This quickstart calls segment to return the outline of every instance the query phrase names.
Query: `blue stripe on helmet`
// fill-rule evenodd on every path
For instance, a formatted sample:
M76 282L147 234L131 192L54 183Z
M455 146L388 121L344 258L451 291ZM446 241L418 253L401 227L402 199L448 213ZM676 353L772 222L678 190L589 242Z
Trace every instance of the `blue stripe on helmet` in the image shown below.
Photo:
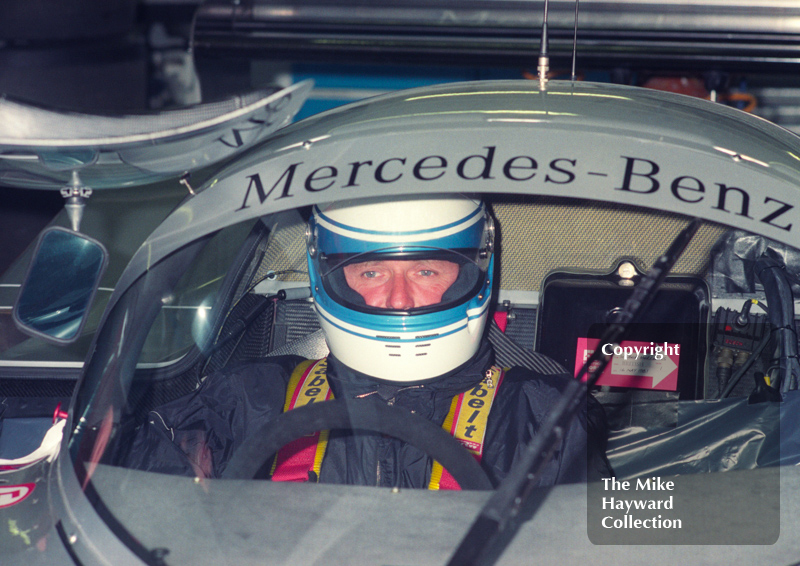
M387 336L385 337L378 337L360 333L344 327L325 315L317 308L317 313L330 324L343 331L362 338L383 342L406 343L423 342L427 342L451 335L468 327L466 323L459 327L447 332L434 335L416 338L396 338Z
M326 215L315 204L315 210L316 214L327 222L335 226L349 231L366 234L381 236L385 235L390 236L409 236L443 231L467 222L474 218L476 215L485 213L483 205L479 206L472 212L463 218L446 225L438 226L434 228L411 231L387 231L369 230L355 227L344 224L333 219Z
M479 249L483 244L483 238L484 226L482 222L475 222L462 230L449 235L436 237L434 233L440 231L440 229L430 231L434 237L427 240L408 242L404 244L392 241L368 241L356 238L352 238L332 231L317 223L317 248L324 253L338 253L353 254L386 249L397 250L401 248L405 250L430 248L435 249ZM395 234L385 233L394 236Z

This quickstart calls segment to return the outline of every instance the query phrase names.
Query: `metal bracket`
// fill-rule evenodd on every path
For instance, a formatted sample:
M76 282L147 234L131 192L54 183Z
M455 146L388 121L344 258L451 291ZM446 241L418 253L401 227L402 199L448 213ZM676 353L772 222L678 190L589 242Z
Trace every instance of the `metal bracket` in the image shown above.
M190 179L191 173L186 171L179 180L180 184L184 185L187 189L190 194L193 196L197 193L193 189L189 182L189 177Z
M70 220L72 231L79 232L81 222L86 201L92 194L92 189L83 185L77 171L72 171L72 177L70 183L60 189L61 196L66 200L65 209Z

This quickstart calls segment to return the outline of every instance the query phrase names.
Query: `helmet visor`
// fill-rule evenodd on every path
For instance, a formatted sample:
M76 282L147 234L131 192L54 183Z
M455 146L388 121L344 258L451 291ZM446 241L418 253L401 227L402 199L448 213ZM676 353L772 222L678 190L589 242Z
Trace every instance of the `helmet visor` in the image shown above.
M319 272L326 291L333 300L347 307L364 312L405 315L440 311L462 303L479 293L485 279L488 261L473 250L454 250L416 246L387 248L359 254L331 256L320 258Z

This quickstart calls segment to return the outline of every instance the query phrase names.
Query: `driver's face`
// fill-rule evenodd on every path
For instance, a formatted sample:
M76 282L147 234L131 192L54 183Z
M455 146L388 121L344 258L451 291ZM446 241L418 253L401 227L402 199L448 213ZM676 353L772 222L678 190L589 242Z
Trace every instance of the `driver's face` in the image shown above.
M411 308L432 305L440 302L444 293L455 281L459 272L459 267L456 263L444 260L385 260L364 262L347 265L343 268L347 284L364 298L368 306L381 308L406 310Z

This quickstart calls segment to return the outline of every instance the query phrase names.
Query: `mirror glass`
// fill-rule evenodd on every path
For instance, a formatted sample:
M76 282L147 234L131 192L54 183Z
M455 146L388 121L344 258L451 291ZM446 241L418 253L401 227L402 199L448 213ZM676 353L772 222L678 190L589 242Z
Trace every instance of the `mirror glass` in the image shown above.
M86 317L91 300L99 285L100 279L107 263L107 251L100 243L84 235L61 228L55 227L47 230L42 234L25 281L22 286L14 311L15 320L23 331L60 343L68 343L77 339Z

